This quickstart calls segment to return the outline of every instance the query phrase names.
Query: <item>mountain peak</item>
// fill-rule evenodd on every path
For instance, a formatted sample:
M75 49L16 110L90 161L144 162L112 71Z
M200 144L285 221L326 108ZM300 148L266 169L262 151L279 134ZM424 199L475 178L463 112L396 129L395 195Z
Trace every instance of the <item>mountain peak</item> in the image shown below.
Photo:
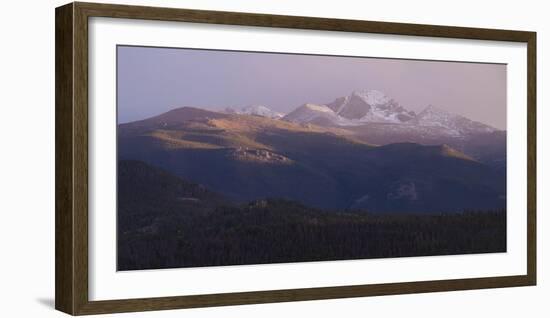
M235 114L252 115L269 118L276 119L283 118L284 114L274 111L264 105L252 104L254 105L249 105L244 107L239 110L232 108L226 108L225 112Z
M223 117L224 115L220 113L199 108L184 106L186 107L181 107L172 109L166 112L151 118L142 120L148 122L157 123L161 122L164 124L174 124L183 122L191 120L204 119L210 119Z
M358 124L371 123L403 123L408 121L415 117L414 112L409 111L400 105L394 100L390 98L382 92L377 90L357 90L352 92L349 96L338 98L331 103L326 105L335 112L339 116Z
M337 114L329 107L325 105L321 105L309 103L307 103L300 106L293 111L284 116L283 119L291 122L300 123L317 123L321 122L330 124L331 125L337 124L340 120Z
M474 133L484 133L496 131L496 129L488 125L475 121L469 119L465 117L432 105L428 105L423 111L419 113L415 119L416 124L423 126L437 126L445 129L452 135L461 136L459 135Z
M271 111L271 109L264 105L260 105L252 104L254 105L249 105L242 108L242 111Z
M390 100L383 92L376 90L357 90L352 92L351 96L355 96L358 97L364 101L368 104L372 106L385 104L389 102Z
M446 114L455 116L457 115L451 112L430 104L424 108L418 115L419 116L421 116L429 113Z

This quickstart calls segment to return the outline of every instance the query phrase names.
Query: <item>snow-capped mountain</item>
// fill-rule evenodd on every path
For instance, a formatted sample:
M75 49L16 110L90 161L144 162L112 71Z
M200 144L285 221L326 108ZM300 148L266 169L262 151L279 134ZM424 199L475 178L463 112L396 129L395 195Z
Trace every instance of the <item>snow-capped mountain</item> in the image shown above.
M308 103L302 105L286 115L272 110L262 105L252 105L237 109L229 108L224 111L228 113L252 115L302 124L311 124L321 126L337 126L366 134L370 138L378 143L384 140L391 140L396 143L405 141L430 143L438 141L442 138L463 139L469 136L499 132L499 130L487 125L430 105L418 113L407 109L382 92L374 90L353 91L349 96L340 97L325 105Z
M308 103L297 108L293 111L283 117L283 120L303 124L308 123L326 126L329 125L345 125L347 120L337 115L332 109L325 105L320 105Z
M449 112L431 105L427 107L418 114L405 108L382 92L374 90L355 91L348 96L338 98L332 102L325 105L305 104L283 117L283 120L302 124L306 123L329 126L362 126L372 124L383 124L382 128L388 131L397 130L401 132L408 131L412 133L427 134L453 136L457 137L481 133L489 133L497 131L495 128L469 119L463 116Z
M454 114L431 105L430 105L417 115L411 122L419 126L430 127L430 126L443 128L452 135L460 135L480 133L490 133L498 130L492 127L469 119L460 115Z
M234 113L239 114L252 115L276 119L282 118L285 115L282 113L276 112L267 107L263 105L249 105L251 106L246 106L240 109L227 108L226 111L228 113Z
M351 126L362 125L368 123L392 123L396 124L405 123L415 118L416 114L407 110L381 92L373 90L369 91L356 91L348 96L338 98L332 102L325 105L306 104L299 107L294 111L285 116L283 119L293 122L343 126Z
M401 123L406 122L415 117L415 113L407 110L401 106L395 100L391 99L381 92L374 90L367 90L365 91L355 91L349 96L339 98L326 105L330 108L339 116L355 122L364 123L376 122L379 123Z

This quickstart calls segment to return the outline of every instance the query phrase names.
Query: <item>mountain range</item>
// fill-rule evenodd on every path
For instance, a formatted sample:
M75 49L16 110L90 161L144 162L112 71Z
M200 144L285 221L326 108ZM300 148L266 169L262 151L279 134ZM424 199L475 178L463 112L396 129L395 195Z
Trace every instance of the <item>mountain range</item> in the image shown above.
M267 198L278 198L296 201L309 206L325 209L350 209L380 212L439 212L499 208L505 207L506 198L505 165L505 132L477 122L430 107L417 114L407 110L380 92L355 92L326 105L305 104L285 115L276 115L265 106L216 112L192 107L182 107L148 119L118 125L118 160L138 160L167 171L176 176L196 183L236 203Z
M345 129L354 133L356 137L368 143L380 145L403 142L410 142L428 145L437 145L446 144L472 157L497 169L504 171L506 167L506 131L497 129L489 125L469 119L463 116L449 112L439 107L429 105L418 113L408 110L393 99L376 90L353 91L349 96L340 97L329 103L323 105L310 103L303 104L287 114L278 113L271 110L266 106L246 107L241 110L232 110L228 113L245 114L267 117L304 125L314 125L324 127L337 127Z
M284 120L299 123L312 123L324 125L349 126L357 126L374 123L397 124L422 127L442 128L437 132L453 136L464 136L470 134L495 132L497 129L485 124L471 120L465 117L445 111L432 105L428 106L418 114L403 107L398 102L375 90L368 91L354 91L348 96L337 98L332 102L325 105L305 104L284 116Z

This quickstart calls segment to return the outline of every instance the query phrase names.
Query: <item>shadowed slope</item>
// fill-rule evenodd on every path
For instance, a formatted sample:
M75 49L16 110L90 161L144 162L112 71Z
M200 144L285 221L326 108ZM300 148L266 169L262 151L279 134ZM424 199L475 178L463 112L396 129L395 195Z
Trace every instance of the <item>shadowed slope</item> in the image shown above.
M355 133L347 129L301 124L255 116L236 114L224 114L188 108L182 108L150 119L119 126L119 155L121 159L135 159L144 161L167 170L176 175L199 183L236 201L245 201L266 198L283 198L322 208L356 208L378 211L424 212L437 211L459 211L465 208L499 208L505 206L505 177L448 145L426 146L413 143L391 144L377 147L356 139Z
M320 210L287 200L259 200L241 204L228 204L216 194L201 186L189 182L141 162L133 161L121 161L119 165L119 177L117 270L129 270L227 265L315 261L391 257L497 252L506 252L506 213L502 210L461 213L421 215L387 214L370 214L363 211Z

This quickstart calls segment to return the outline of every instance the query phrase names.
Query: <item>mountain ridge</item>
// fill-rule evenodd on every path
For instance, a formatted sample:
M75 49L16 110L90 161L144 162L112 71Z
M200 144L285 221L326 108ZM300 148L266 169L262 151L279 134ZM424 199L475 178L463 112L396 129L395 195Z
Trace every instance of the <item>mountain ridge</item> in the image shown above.
M423 145L415 143L398 143L376 146L362 140L352 131L338 127L324 127L250 115L216 113L186 107L173 112L138 122L119 125L119 160L139 160L160 168L180 177L201 184L235 201L248 201L270 197L294 200L314 207L329 208L358 208L376 211L455 211L467 208L500 208L503 201L499 198L505 195L501 175L484 164L448 145ZM169 121L169 114L176 115Z
M491 132L500 130L487 124L481 123L432 105L428 105L418 113L408 110L393 99L376 90L365 90L361 91L353 91L350 95L337 98L332 102L325 104L313 104L318 107L304 108L305 104L284 116L283 119L299 123L310 123L319 122L319 119L324 119L327 125L348 126L357 126L374 123L396 124L427 127L431 126L446 128L450 134L461 135L482 132ZM296 114L299 109L299 116Z
M502 130L487 124L472 120L462 115L456 114L430 104L418 113L407 109L392 98L377 90L355 90L349 95L337 98L331 102L326 104L304 103L286 114L275 111L264 105L250 105L240 108L227 107L222 111L208 111L202 108L190 107L179 107L154 117L146 119L150 120L164 121L167 125L181 117L181 113L185 113L185 120L193 119L193 117L204 117L207 111L212 118L220 118L226 115L251 115L274 119L278 119L300 124L313 124L323 126L338 126L342 127L359 126L371 124L389 124L402 125L409 128L431 127L435 129L444 130L445 134L457 137L479 133L488 133Z

